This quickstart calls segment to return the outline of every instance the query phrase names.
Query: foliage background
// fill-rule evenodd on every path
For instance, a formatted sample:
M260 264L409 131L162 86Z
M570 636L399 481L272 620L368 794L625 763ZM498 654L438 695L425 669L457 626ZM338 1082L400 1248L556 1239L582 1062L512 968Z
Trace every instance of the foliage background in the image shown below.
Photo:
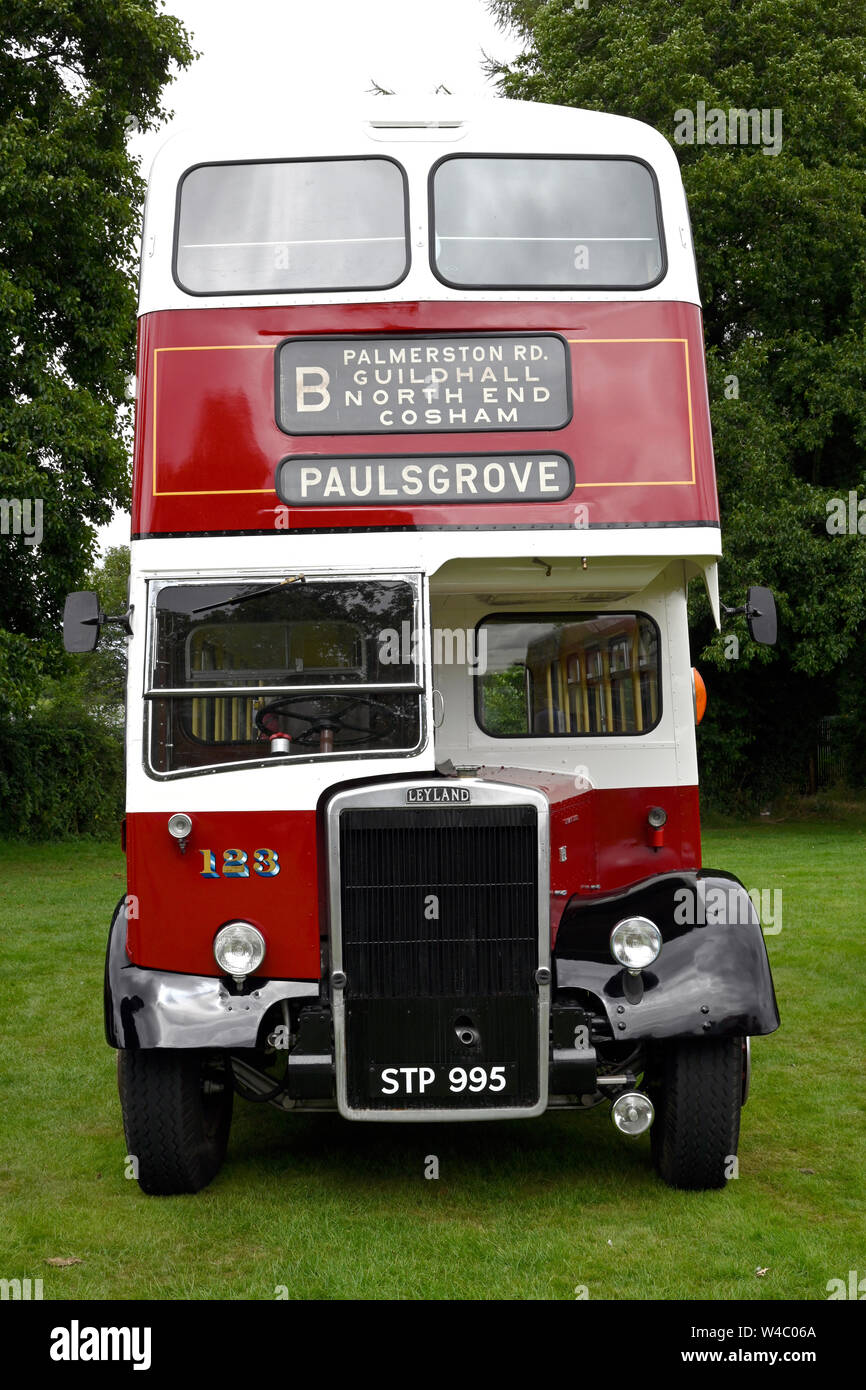
M0 707L0 837L51 840L80 836L114 839L124 808L123 723L126 667L125 640L119 628L108 625L95 652L74 657L60 654L52 675L44 677L41 690L26 713ZM103 562L85 577L85 586L97 592L104 612L114 614L125 611L129 568L129 548L119 546L108 551Z
M725 659L724 635L714 635L704 595L692 586L693 654L703 668L711 702L699 736L703 796L719 805L751 808L784 789L807 790L814 777L818 720L833 715L839 762L850 785L866 782L862 709L866 703L866 536L827 534L827 500L855 491L866 500L866 170L866 8L857 0L830 0L818 7L804 0L690 0L492 0L490 8L502 23L517 25L525 45L512 65L492 66L504 96L604 111L646 121L666 135L678 156L689 200L704 314L711 407L725 551L721 572L722 600L737 607L750 583L768 584L776 594L782 625L777 651L753 647L741 619L730 629L741 637L738 660ZM782 110L782 151L766 156L760 147L675 144L676 111L697 109L698 100L712 107ZM740 395L726 398L725 382L735 375Z
M136 239L145 184L126 146L131 124L151 129L166 117L159 97L171 74L194 58L182 26L152 0L3 0L0 21L0 498L43 500L43 537L30 547L22 535L0 534L0 833L67 833L106 822L118 796L117 718L105 717L103 693L85 710L82 683L63 654L59 628L65 594L81 587L94 559L96 529L129 501L130 408L128 385L134 370Z
M774 652L751 645L738 618L739 657L730 661L697 585L691 598L695 651L709 686L710 710L699 734L703 797L723 809L753 810L785 790L815 789L818 720L832 715L838 772L851 787L866 784L866 661L866 538L827 535L827 502L852 491L866 498L866 217L866 95L866 11L857 0L717 0L491 0L491 11L522 34L524 53L509 67L492 64L504 96L608 111L647 121L673 141L677 111L708 107L782 110L783 141L776 158L758 148L675 144L690 202L705 319L710 393L724 536L722 598L737 606L750 583L767 583L776 591L781 616L781 645ZM123 607L124 556L108 557L104 573L92 574L96 528L128 501L130 416L127 386L133 367L135 295L134 245L144 185L125 145L130 122L152 128L165 117L160 97L172 74L195 57L180 23L149 0L4 0L0 25L0 497L44 499L44 538L36 548L13 535L0 536L0 835L73 834L110 825L121 802L120 638L88 661L72 663L62 652L58 633L64 594L87 584L101 589L107 612ZM736 376L738 395L724 388Z

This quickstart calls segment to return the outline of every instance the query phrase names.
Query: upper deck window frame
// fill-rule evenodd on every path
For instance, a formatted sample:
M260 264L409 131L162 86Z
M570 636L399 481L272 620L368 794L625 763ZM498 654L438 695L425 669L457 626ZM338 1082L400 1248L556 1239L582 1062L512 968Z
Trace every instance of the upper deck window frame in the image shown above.
M399 160L389 154L371 154L279 157L215 160L201 160L185 169L177 181L172 245L171 272L174 283L183 294L200 299L217 299L229 297L254 298L260 296L326 294L378 292L396 287L406 279L412 266L411 228L409 198L409 183L406 170ZM401 178L403 195L403 222L405 261L402 273L395 279L382 283L359 285L312 286L276 288L253 288L194 290L184 284L178 273L179 238L183 189L188 177L199 169L208 168L298 164L345 163L364 162L390 163L398 170Z
M611 292L640 294L659 285L667 275L669 267L661 198L657 174L651 164L641 156L627 154L551 153L516 151L460 151L443 155L431 166L428 177L428 255L431 272L438 281L450 288L467 292L497 290L521 292L529 290L583 292ZM494 159L559 161L626 162L641 165L649 174L652 186L661 260L661 272L652 280L640 285L617 283L592 284L571 282L538 284L529 282L511 283L494 282L468 283L451 280L441 273L436 263L435 178L440 166L451 160L493 160Z

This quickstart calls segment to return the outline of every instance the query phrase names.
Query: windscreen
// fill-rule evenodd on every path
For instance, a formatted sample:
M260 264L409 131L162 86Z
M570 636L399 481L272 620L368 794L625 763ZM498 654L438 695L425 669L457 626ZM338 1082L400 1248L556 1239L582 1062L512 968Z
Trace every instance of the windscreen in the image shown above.
M412 751L421 741L421 659L412 634L418 631L417 585L412 581L383 579L311 580L299 575L271 583L167 584L158 587L152 607L149 685L150 768L159 775L253 761Z

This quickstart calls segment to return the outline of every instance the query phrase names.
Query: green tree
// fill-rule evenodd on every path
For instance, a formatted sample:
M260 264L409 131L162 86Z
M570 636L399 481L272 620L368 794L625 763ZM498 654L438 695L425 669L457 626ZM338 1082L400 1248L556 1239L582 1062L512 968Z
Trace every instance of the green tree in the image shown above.
M64 656L62 669L45 680L37 708L69 724L85 717L96 721L108 732L122 738L127 668L127 638L119 625L109 624L102 628L97 649L90 653ZM130 565L129 546L111 547L102 559L86 577L84 587L97 593L103 613L114 615L126 612Z
M47 839L82 835L113 836L123 813L124 792L123 739L126 677L126 638L116 625L103 628L98 648L89 654L59 656L52 675L44 676L39 694L25 713L0 708L0 837ZM86 588L97 591L103 611L114 615L126 610L129 572L129 546L112 548L85 578Z
M510 735L521 736L527 732L528 724L526 667L518 662L503 671L487 672L480 679L483 708L482 724L486 732L502 737Z
M768 582L777 594L782 626L781 646L773 653L742 640L739 661L727 660L723 636L713 636L704 599L695 591L692 607L703 660L717 667L709 682L715 724L702 734L705 758L724 785L766 796L784 776L795 781L803 772L818 715L862 708L866 684L860 653L866 633L866 536L827 534L827 502L852 490L866 497L866 393L862 390L866 325L866 88L866 9L856 0L829 0L818 8L804 0L566 0L492 0L491 11L521 34L526 48L513 65L491 65L507 97L601 110L646 121L668 136L678 155L691 210L704 313L712 417L725 546L721 575L723 599L741 604L747 583ZM781 111L782 143L777 155L764 154L762 146L682 143L682 111L696 112L698 101L710 108Z
M130 422L126 388L134 368L135 292L134 249L144 185L125 143L132 124L147 130L166 118L159 97L175 66L187 66L194 56L179 20L160 12L157 0L4 0L0 19L0 496L4 501L0 539L0 709L26 709L32 702L43 672L55 668L60 658L59 624L65 592L78 587L93 558L95 528L109 520L115 507L128 504ZM25 522L19 526L11 505L25 502Z

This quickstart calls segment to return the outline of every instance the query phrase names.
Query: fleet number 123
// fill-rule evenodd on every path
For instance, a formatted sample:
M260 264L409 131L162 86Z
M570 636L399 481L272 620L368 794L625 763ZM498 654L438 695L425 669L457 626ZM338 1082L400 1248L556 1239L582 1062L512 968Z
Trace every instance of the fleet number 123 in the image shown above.
M241 849L232 848L223 850L221 870L217 868L216 852L206 849L199 850L203 861L201 876L207 879L216 879L221 877L238 878L248 878L250 874L247 853ZM254 849L252 868L254 873L262 877L269 878L276 877L280 872L280 867L278 853L270 848Z

